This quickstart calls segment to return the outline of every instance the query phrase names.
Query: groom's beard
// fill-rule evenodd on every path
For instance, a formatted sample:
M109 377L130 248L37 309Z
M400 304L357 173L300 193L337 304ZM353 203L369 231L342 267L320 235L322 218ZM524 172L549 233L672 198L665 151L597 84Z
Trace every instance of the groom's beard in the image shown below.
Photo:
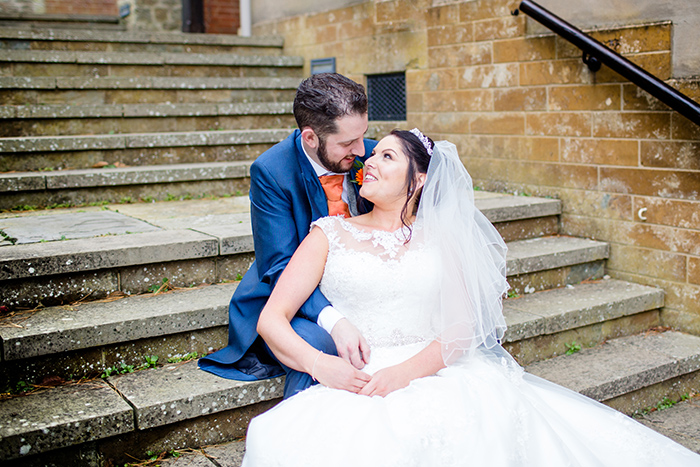
M327 153L326 146L326 141L325 137L319 137L319 145L317 149L317 156L323 167L330 171L334 173L340 174L349 172L353 165L351 165L347 168L343 167L340 162L335 162L330 160Z

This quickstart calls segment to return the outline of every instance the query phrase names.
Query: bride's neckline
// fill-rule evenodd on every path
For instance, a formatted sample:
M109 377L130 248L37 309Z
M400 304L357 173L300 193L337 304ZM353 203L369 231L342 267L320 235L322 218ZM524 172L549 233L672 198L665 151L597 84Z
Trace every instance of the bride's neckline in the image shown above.
M392 231L388 230L380 229L373 229L369 230L356 226L341 215L336 216L340 222L343 227L347 230L351 230L360 233L369 234L373 235L377 233L382 234L387 234L396 235L400 233L410 231L410 226L403 225L397 229Z

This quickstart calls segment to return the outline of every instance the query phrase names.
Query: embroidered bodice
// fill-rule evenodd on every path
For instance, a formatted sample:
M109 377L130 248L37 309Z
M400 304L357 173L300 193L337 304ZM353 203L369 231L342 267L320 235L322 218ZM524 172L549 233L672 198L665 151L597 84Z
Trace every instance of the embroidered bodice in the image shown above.
M429 298L430 291L436 290L437 267L433 256L420 246L412 245L409 249L405 242L410 230L405 227L394 232L377 230L367 231L357 228L342 217L324 217L311 224L321 228L328 239L329 250L320 288L336 309L352 322L361 332L371 347L389 347L425 341L430 338L430 320L423 306Z

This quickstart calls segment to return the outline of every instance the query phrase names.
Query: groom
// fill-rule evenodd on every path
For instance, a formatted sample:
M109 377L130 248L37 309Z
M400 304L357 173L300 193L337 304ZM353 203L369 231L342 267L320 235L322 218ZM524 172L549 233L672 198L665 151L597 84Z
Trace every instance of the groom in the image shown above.
M248 381L271 378L287 373L283 397L287 398L313 384L311 376L280 365L256 331L259 316L278 279L298 246L308 233L311 222L326 215L357 215L371 211L372 205L359 197L359 186L353 182L358 160L364 162L377 143L363 138L368 126L367 97L362 86L339 74L324 73L311 76L300 84L295 97L293 110L298 127L290 136L263 153L251 166L251 215L256 259L234 293L229 306L229 342L227 347L199 360L200 368L225 378ZM339 355L359 370L369 361L369 348L358 330L337 312L317 287L291 322L293 329L312 346L328 354Z

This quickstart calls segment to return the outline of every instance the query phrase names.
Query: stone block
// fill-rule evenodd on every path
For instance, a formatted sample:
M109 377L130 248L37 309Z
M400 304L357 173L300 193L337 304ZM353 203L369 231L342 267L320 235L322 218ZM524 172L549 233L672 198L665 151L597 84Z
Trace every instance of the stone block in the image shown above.
M217 270L217 280L224 282L236 281L245 274L250 268L255 259L255 256L253 252L241 253L234 255L230 255L217 258L216 262Z
M668 177L668 171L639 168L623 168L601 167L600 172L600 186L602 190L617 193L634 194L667 198L674 198L690 200L700 200L700 181L694 172L675 171L672 181Z
M616 84L609 85L561 86L549 87L548 102L550 110L561 110L565 111L582 110L621 110L621 86Z
M166 278L172 287L190 287L202 284L210 284L216 282L216 258L196 258L186 259L182 257L171 261L147 264L136 266L126 267L119 270L121 290L126 293L133 294L145 293L155 285L160 286Z
M459 5L455 4L448 5L429 7L427 11L427 26L432 27L456 23L459 22Z
M539 60L551 60L556 58L555 41L555 36L519 38L495 41L493 43L493 63L514 62L532 61Z
M547 89L544 87L527 87L529 88L499 89L494 91L494 111L542 111L547 110Z
M602 279L605 271L603 260L561 267L556 269L550 269L517 275L512 275L508 277L511 293L520 295L564 287L568 285L577 284L583 281L589 281Z
M680 402L673 406L662 411L658 410L647 414L636 420L648 427L670 438L695 452L700 453L700 424L697 423L700 418L700 407L696 396L688 400Z
M625 112L606 112L604 113L594 113L592 128L594 137L606 138L628 138L651 139L669 139L671 129L670 122L671 112L642 113L638 112L631 113Z
M499 64L495 65L487 65L466 67L460 76L459 85L460 88L474 88L505 87L514 87L518 85L519 66L516 64Z
M5 192L18 192L42 190L46 188L46 181L44 176L31 173L11 173L7 174L0 174L0 191Z
M523 36L526 28L526 19L525 15L516 17L512 16L491 19L480 21L474 23L474 41L492 41L498 39L508 39Z
M430 47L428 55L429 68L451 68L491 63L491 49L487 43L468 43L463 44L435 47Z
M640 110L644 111L665 110L670 110L667 106L653 96L634 84L622 84L623 91L622 102L622 110Z
M591 136L592 132L593 119L590 113L572 112L542 113L528 113L526 116L526 134L530 135L553 136Z
M6 77L0 77L0 89L55 89L57 86L57 78L49 77L27 77L19 76L15 77L10 76Z
M652 198L646 198L635 197L633 207L635 213L643 208L647 208L645 215L649 224L658 224L682 228L696 231L700 230L700 220L697 213L700 212L700 202L696 201L686 201Z
M179 231L163 231L65 241L35 244L15 245L3 258L0 279L5 280L27 278L144 264L158 263L186 259L204 258L218 255L218 243L216 239L200 233L186 230Z
M674 112L672 115L672 137L675 139L683 139L687 140L700 141L700 127L687 118L678 113Z
M237 284L226 284L195 289L140 297L130 297L106 303L86 303L69 306L48 308L34 313L22 319L20 327L3 327L0 331L4 350L3 361L15 360L112 344L199 330L228 324L227 305Z
M686 265L686 256L670 252L654 250L627 245L618 245L616 244L611 247L610 257L608 261L610 269L620 270L670 280L681 282L685 282L687 270Z
M591 31L586 31L589 35L609 48L622 55L628 55L648 52L667 51L671 50L671 22L663 24L643 25L637 25L620 28ZM558 57L563 58L579 57L581 54L580 50L562 38L557 38L557 49Z
M561 158L562 162L589 164L625 166L637 166L639 161L639 141L633 140L596 139L584 138L563 138L561 141Z
M467 23L463 24L456 24L442 25L430 28L427 30L428 38L428 47L447 45L454 44L459 44L473 41L473 32L474 28L473 23Z
M112 149L124 147L124 137L116 135L99 135L95 136L78 136L32 137L4 138L0 143L0 152L36 152L59 151L84 150L97 149Z
M524 62L520 64L520 86L560 84L593 84L593 75L580 60L568 59L563 60Z
M700 142L678 141L640 141L640 142L640 157L641 165L645 167L650 167L667 168L700 171L700 158L697 157L700 152Z
M25 308L32 309L40 305L47 306L58 305L86 299L98 300L119 289L119 277L115 271L96 271L98 272L76 273L65 275L44 276L31 279L5 280L0 291L0 301L11 309Z
M1 434L3 442L0 452L0 459L4 461L44 452L63 447L126 433L134 429L134 415L132 409L120 396L105 383L98 381L78 385L55 388L51 390L3 401L0 418Z
M279 398L282 394L283 386L283 378L276 378L252 383L224 379L199 369L196 360L178 365L169 365L154 370L108 378L110 382L135 409L137 429L142 430L232 409L256 403Z
M504 113L492 115L483 115L473 121L471 125L471 132L477 134L489 134L512 135L521 135L525 133L525 115L518 113Z
M495 227L503 239L507 242L545 236L555 235L559 233L559 220L558 216L548 216L545 217L512 221L496 224Z
M460 21L475 21L510 16L509 5L508 5L496 0L481 0L476 2L464 2L459 4L460 10Z

